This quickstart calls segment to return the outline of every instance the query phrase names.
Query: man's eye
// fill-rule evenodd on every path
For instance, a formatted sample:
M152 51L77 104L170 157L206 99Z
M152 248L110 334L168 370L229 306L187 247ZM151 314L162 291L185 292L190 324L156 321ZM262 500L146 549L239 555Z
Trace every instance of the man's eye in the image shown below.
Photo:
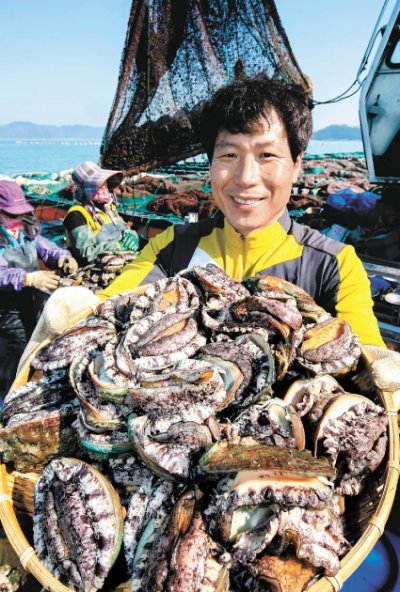
M260 154L260 158L263 159L272 158L274 155L270 153L266 152L264 152Z
M234 153L225 153L220 156L220 158L227 158L231 159L232 158L236 158L236 154Z

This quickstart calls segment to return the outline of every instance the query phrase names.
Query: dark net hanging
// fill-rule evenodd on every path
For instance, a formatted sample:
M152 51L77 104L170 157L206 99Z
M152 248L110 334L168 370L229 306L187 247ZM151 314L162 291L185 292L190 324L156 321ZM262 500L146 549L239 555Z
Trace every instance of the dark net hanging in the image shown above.
M198 137L198 124L201 105L219 88L241 73L251 77L263 71L269 76L294 82L309 90L307 78L302 73L292 52L273 0L133 0L121 65L117 90L101 148L103 166L135 172L170 163L202 152Z

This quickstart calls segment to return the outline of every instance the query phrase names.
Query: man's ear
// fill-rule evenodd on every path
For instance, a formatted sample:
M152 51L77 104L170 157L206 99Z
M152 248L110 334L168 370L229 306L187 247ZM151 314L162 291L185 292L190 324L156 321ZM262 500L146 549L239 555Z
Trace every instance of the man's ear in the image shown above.
M292 177L292 182L293 184L297 182L301 169L303 154L304 156L304 152L300 152L295 161L294 162L294 167Z

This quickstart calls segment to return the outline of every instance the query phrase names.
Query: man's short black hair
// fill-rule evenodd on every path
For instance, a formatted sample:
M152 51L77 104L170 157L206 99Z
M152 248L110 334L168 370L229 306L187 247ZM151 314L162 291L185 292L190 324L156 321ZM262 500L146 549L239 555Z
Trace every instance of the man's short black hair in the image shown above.
M200 122L200 138L211 163L217 136L220 131L225 130L231 133L251 133L260 117L265 117L268 122L270 111L274 108L286 130L293 162L301 152L305 150L312 132L311 101L300 86L279 80L270 79L263 74L253 78L241 77L218 90L210 100L203 106Z

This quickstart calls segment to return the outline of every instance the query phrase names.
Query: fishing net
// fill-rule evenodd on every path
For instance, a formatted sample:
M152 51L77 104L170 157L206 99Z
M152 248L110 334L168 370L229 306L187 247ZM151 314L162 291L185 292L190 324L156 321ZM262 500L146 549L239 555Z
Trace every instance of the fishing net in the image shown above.
M127 170L134 172L170 163L202 152L198 136L199 115L202 103L233 78L242 74L252 77L262 72L269 76L297 83L308 91L308 80L302 73L292 52L273 0L133 0L129 20L116 94L106 128L101 150L102 166Z

